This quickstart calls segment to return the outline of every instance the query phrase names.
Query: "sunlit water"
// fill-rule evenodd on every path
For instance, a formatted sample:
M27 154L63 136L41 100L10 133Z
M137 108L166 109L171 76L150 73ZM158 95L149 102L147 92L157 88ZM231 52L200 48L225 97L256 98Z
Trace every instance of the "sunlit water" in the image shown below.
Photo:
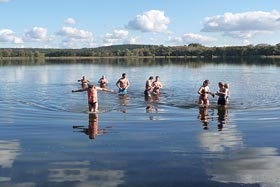
M39 65L9 65L0 67L0 84L1 88L0 103L0 186L135 186L273 186L280 186L280 165L279 148L280 88L279 77L280 67L275 65L214 64L178 63L167 63L156 61L147 65L122 63L67 63L63 64L53 61ZM103 73L109 81L108 88L117 91L115 84L124 71L127 75L131 85L127 96L98 91L99 113L97 117L98 133L93 140L87 132L90 119L87 112L87 93L72 93L71 90L80 88L79 80L85 74L95 85ZM230 105L227 109L216 107L217 98L210 98L211 106L207 108L199 108L197 91L204 79L210 79L210 91L218 91L218 81L230 83ZM163 86L159 98L145 99L143 94L145 82L151 76L159 75ZM153 105L153 111L146 112L146 105Z

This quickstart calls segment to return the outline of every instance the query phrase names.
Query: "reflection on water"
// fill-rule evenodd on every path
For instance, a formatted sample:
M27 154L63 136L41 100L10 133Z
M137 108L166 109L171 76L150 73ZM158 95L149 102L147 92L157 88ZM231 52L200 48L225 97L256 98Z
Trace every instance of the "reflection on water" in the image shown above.
M0 85L1 89L0 100L0 130L1 134L0 149L0 186L194 186L227 186L259 183L264 186L279 186L280 182L276 175L280 163L278 149L279 129L278 125L280 101L276 96L280 95L279 82L279 66L264 66L233 63L229 64L222 63L187 62L180 60L139 61L135 59L105 60L94 60L69 62L57 61L48 61L41 65L0 66ZM72 94L71 89L82 87L77 81L84 74L91 80L99 80L101 74L107 75L109 89L117 90L115 83L122 72L128 72L131 84L128 95L122 97L117 94L98 93L100 113L87 115L87 94L80 95ZM198 107L196 89L205 78L211 81L211 90L220 81L229 82L231 86L231 102L228 108L217 107L217 98L210 98L211 107ZM164 86L159 97L144 98L143 85L149 75L159 75ZM111 133L112 122L115 128L117 133ZM71 124L79 124L74 127L74 134ZM9 141L10 137L17 137L17 139ZM95 141L88 141L88 138L95 138ZM109 133L105 136L98 136Z
M223 129L224 125L226 125L229 121L229 112L227 107L222 106L218 106L217 108L218 120L218 129L221 130Z
M208 106L201 106L200 108L199 106L199 110L198 119L202 122L203 128L203 129L207 130L208 129L209 119L210 118L208 110Z
M227 107L222 107L218 107L211 110L213 110L213 114L209 115L209 107L199 107L199 113L198 117L202 124L204 130L209 130L207 131L203 131L198 137L201 147L210 153L215 153L222 152L228 150L232 150L239 149L243 147L243 139L241 133L236 129L236 125L232 124L234 123L229 123L230 119L229 118L229 111ZM211 125L215 125L215 129L209 129ZM214 116L215 111L217 114L217 116ZM210 123L209 119L211 119ZM218 124L217 126L214 124Z
M0 166L3 168L11 168L13 164L14 161L19 154L20 156L20 144L19 140L8 140L10 141L4 140L0 140Z
M103 129L99 129L98 124L98 114L96 113L89 113L88 126L88 128L83 127L85 126L75 125L72 127L75 129L79 129L79 130L87 135L88 135L89 139L94 139L99 135L109 133L107 130L112 128L111 127L107 127Z
M121 111L123 113L127 113L128 107L129 101L130 103L130 98L128 94L122 95L120 93L119 98L119 104L120 106L119 111Z
M212 176L212 180L225 183L235 183L250 184L254 184L258 183L263 187L280 187L280 174L279 176L280 168L280 157L278 152L276 148L270 147L261 147L259 148L248 148L236 151L234 150L229 153L231 155L229 159L221 160L214 162L212 166L207 169L208 175Z
M20 154L20 144L19 140L0 140L0 168L3 168L5 172L5 169L9 169L13 167L13 164L16 159ZM8 173L0 172L0 182L7 182L11 181L11 177L7 176Z
M48 181L51 182L62 183L71 182L76 183L76 186L86 186L99 187L103 186L110 187L116 187L122 184L123 184L123 182L124 172L120 170L94 170L90 169L90 163L87 161L83 161L81 162L57 162L51 163L51 165L49 171Z

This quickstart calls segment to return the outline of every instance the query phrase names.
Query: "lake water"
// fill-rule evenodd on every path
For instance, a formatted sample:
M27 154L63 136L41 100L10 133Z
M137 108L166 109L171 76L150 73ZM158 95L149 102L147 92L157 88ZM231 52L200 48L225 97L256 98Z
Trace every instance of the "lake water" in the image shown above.
M40 64L30 64L20 65L20 62L0 66L0 111L0 186L16 186L32 187L36 186L99 187L134 187L161 186L165 187L218 186L234 187L239 186L280 186L280 153L279 134L280 102L279 63L264 65L252 62L248 64L240 63L209 63L156 60L148 61L134 59L130 61L107 59L103 60L57 61L47 61ZM99 111L98 116L90 116L87 112L87 96L85 92L71 93L72 89L79 89L81 85L76 81L85 75L95 84L104 73L109 81L108 88L117 91L115 84L124 71L131 83L127 96L98 91ZM217 98L210 98L211 106L207 108L199 108L197 90L205 79L210 79L210 90L218 91L218 81L230 83L230 104L227 109L216 107ZM151 76L160 76L163 86L159 97L146 100L143 94L145 82ZM152 111L146 112L146 105L154 106ZM88 127L93 127L94 131L89 131Z

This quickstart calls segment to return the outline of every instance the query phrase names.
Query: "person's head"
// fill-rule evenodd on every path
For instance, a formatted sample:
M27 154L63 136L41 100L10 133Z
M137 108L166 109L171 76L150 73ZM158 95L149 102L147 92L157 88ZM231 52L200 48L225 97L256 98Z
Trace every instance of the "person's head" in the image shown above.
M218 84L219 88L223 88L224 87L224 83L223 82L219 82Z
M153 80L153 76L151 76L150 75L149 80Z
M224 87L228 89L229 88L229 84L227 82L226 84L225 82Z
M88 84L88 88L92 88L93 86L93 84L89 83Z
M102 79L105 79L105 75L102 75Z
M156 76L155 79L158 80L159 80L159 76Z
M126 77L126 73L123 73L122 76L124 79Z
M204 86L206 86L210 84L210 81L209 80L205 80L203 83Z

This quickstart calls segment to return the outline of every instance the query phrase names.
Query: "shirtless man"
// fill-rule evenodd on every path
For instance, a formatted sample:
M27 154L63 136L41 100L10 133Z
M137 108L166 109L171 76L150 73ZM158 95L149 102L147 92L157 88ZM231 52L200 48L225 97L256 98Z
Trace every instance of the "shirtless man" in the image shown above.
M153 76L150 76L148 80L146 82L144 94L145 96L150 97L151 95L152 87L153 89L152 84Z
M130 82L129 81L126 77L126 75L127 74L123 73L121 78L116 82L116 85L119 89L119 93L122 94L126 94L127 92L128 87L130 86Z
M88 104L89 112L97 112L98 110L98 103L97 94L97 90L105 91L113 93L115 92L113 90L109 90L107 89L94 86L92 84L88 84L88 87L86 88L84 88L76 90L72 90L72 92L80 92L87 91L88 93Z
M89 82L91 82L85 77L87 76L83 76L82 79L78 80L78 82L81 82L82 86L82 88L87 88Z
M162 85L159 80L159 76L156 76L155 80L152 84L153 90L153 94L158 95L160 90L161 87L162 89Z
M101 88L106 88L108 82L104 75L101 75L103 76L99 79L98 83L99 83Z

